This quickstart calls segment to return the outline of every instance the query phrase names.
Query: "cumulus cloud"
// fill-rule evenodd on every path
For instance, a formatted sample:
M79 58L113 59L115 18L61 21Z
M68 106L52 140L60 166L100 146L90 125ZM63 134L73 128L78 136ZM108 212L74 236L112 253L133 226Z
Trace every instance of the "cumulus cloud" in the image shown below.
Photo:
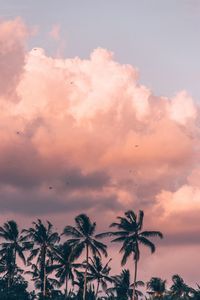
M105 210L111 217L128 209L145 209L148 223L153 226L155 222L151 216L154 212L159 226L165 230L172 231L166 224L174 214L178 216L178 229L181 235L183 218L188 210L199 212L199 154L199 108L188 93L182 90L170 99L166 97L158 97L150 90L140 83L138 71L132 65L124 65L115 61L113 53L105 49L98 48L93 51L88 59L72 58L58 58L47 56L44 49L34 48L28 53L25 49L25 40L29 31L20 19L0 23L0 42L2 46L0 97L1 112L0 118L1 134L0 157L0 189L1 193L0 210L6 212L16 212L23 215L50 214L71 211L85 210L99 213ZM59 29L54 27L53 36L58 36Z
M199 210L200 212L200 190L199 188L187 185L183 185L185 186L182 186L177 190L174 193L169 191L163 191L157 196L162 206L166 215L167 215L184 212L188 213L194 210L194 211Z
M24 64L25 57L24 40L27 35L28 35L28 31L26 27L19 17L13 21L0 22L0 70L1 68L0 77L0 97L4 97L7 101L12 100L16 98L16 87L19 82L22 71Z
M178 93L172 100L169 106L169 113L171 118L176 121L183 125L185 125L189 119L195 119L196 115L197 115L197 111L195 107L195 105L192 98L188 95L186 91L181 91L183 92Z

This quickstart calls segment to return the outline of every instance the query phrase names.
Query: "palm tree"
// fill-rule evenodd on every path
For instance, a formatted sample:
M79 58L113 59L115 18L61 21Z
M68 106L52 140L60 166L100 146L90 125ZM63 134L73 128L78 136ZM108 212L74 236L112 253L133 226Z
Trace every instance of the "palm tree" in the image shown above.
M91 251L93 255L101 257L101 253L107 256L107 250L106 252L107 247L106 245L98 241L97 241L95 233L96 227L96 223L92 223L90 219L87 215L83 214L79 214L75 219L76 226L75 227L71 226L66 226L64 229L63 234L69 237L69 236L73 238L68 240L68 241L74 248L75 257L77 258L80 256L84 249L86 250L86 265L84 277L84 282L83 299L85 300L86 298L87 284L87 274L88 268L89 252Z
M27 274L31 276L32 277L32 281L34 281L35 288L39 290L42 290L43 284L43 278L41 269L35 264L32 264L31 262L31 271L26 271L25 274ZM55 287L59 286L59 282L54 278L50 277L52 271L50 267L51 267L51 263L48 259L46 262L46 295L44 296L50 295L52 291L53 291ZM42 297L44 298L42 291Z
M171 291L172 298L177 299L188 299L190 298L189 295L192 290L184 281L182 277L176 274L172 276L172 281L173 283L170 289Z
M75 264L74 262L76 258L75 253L73 250L73 246L66 242L66 243L63 244L58 246L56 251L54 255L54 258L55 264L50 267L52 270L56 270L56 275L55 273L56 278L59 278L60 286L62 286L65 282L65 297L67 300L68 294L68 282L69 280L74 281L74 278L73 269L78 267L82 265L80 264Z
M94 256L94 258L89 258L90 262L88 262L88 280L91 281L97 280L97 286L95 295L97 299L99 288L101 285L104 291L105 290L107 289L107 282L112 283L113 281L112 277L109 276L109 273L111 269L109 266L109 264L112 259L110 259L104 266L101 259L101 258L97 256Z
M13 262L13 252L11 248L8 248L6 252L1 255L0 264L0 274L3 274L3 278L7 284L7 288L10 289L13 285L15 278L20 274L24 272Z
M132 211L126 211L124 217L116 217L120 222L115 222L110 225L110 227L116 227L119 231L112 232L108 232L97 235L99 237L113 236L115 237L111 242L122 242L122 246L119 253L123 253L121 264L125 265L127 261L131 254L133 254L134 264L135 264L134 277L133 295L132 299L136 298L135 297L135 287L137 276L138 262L140 258L140 245L144 245L150 249L153 254L156 248L149 238L157 236L163 238L162 232L156 231L142 231L143 225L144 212L139 210L139 217Z
M115 291L117 295L117 299L123 300L127 300L132 298L134 289L135 286L135 290L136 298L143 295L141 291L137 290L136 287L143 286L144 286L144 283L141 281L137 281L136 283L132 283L131 285L130 278L130 274L129 270L126 269L122 270L121 274L116 276L113 276L114 287L108 289L107 292L107 293L111 293L112 296Z
M163 280L159 278L155 277L153 277L147 284L147 288L151 291L148 291L148 293L154 295L154 297L159 299L163 298L164 295L166 291L166 280Z
M44 225L41 220L36 221L38 222L33 222L33 227L28 229L29 230L23 230L24 236L24 241L28 241L32 243L32 245L29 258L28 257L28 262L30 262L35 258L37 258L37 266L39 266L42 285L41 283L41 292L44 299L46 295L46 284L47 274L46 269L47 259L51 262L53 262L53 256L56 251L56 243L58 243L60 239L58 233L53 230L53 225L49 222L47 220L47 226Z
M25 255L24 257L24 252L28 247L28 243L23 243L23 238L20 232L19 231L18 226L16 222L12 220L9 221L3 224L4 225L0 227L0 238L4 240L1 244L0 254L3 259L2 262L6 263L7 265L8 287L9 288L12 284L14 274L17 267L16 262L16 258L17 256L22 260L24 264L26 264Z

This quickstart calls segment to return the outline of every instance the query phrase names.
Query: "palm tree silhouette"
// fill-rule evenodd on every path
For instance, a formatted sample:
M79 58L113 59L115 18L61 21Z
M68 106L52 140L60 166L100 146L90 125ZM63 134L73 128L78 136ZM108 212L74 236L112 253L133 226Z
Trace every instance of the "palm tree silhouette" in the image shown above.
M173 299L189 299L190 292L192 292L192 290L184 281L182 277L176 274L172 276L172 281L173 283L170 289L171 290L171 294Z
M32 264L31 262L31 271L26 271L25 274L27 274L31 276L35 286L35 288L41 291L41 295L43 299L44 297L42 292L43 282L43 276L42 271L36 264ZM48 294L49 296L55 288L59 286L59 280L58 282L55 278L51 277L50 276L52 272L51 267L51 263L48 259L46 262L46 291L45 298Z
M1 246L0 254L2 258L1 262L7 264L8 289L12 284L13 278L13 277L15 273L15 269L17 268L16 262L16 258L17 256L22 260L25 265L26 263L25 257L24 254L24 250L28 249L28 244L25 245L23 242L23 238L19 231L17 223L13 220L11 220L7 222L3 224L4 225L0 227L0 238L3 239L3 243L2 241Z
M58 233L53 230L53 225L49 222L47 220L47 226L44 225L41 220L37 219L39 220L37 222L33 222L33 227L29 228L28 230L24 229L23 232L25 234L23 240L32 243L31 246L30 255L28 259L28 262L30 262L35 258L37 257L37 266L39 266L40 273L41 279L41 292L44 299L46 295L46 286L47 282L46 281L47 278L46 273L47 273L46 266L47 260L48 258L50 262L53 262L53 255L56 251L56 244L60 239Z
M23 273L23 270L19 268L16 264L14 264L13 256L13 252L11 248L8 248L6 253L5 251L5 253L1 255L0 262L0 274L3 274L3 277L6 283L7 287L8 290L13 287L13 286L15 279L16 278Z
M83 298L85 300L86 299L87 285L87 274L88 268L89 252L91 251L93 255L101 257L101 253L107 256L107 250L106 252L107 247L106 245L98 241L97 241L95 233L96 227L96 223L92 223L90 219L87 215L83 214L79 214L75 219L76 226L75 227L71 226L66 226L64 229L63 234L69 237L69 236L73 238L68 240L68 241L74 248L74 254L77 259L82 253L85 248L86 252L86 264L84 277L84 281Z
M64 283L65 285L65 297L67 300L68 294L68 281L71 280L73 284L74 278L73 269L74 269L81 266L81 264L79 264L75 263L76 257L75 253L73 250L73 246L66 242L66 243L63 244L58 246L54 255L54 259L55 263L50 267L51 269L56 271L55 277L59 279L60 285L61 287Z
M107 282L112 283L113 281L112 277L108 275L111 269L109 266L109 264L112 259L109 259L107 263L104 266L101 258L97 256L94 256L93 260L91 257L89 258L88 267L88 279L89 281L93 281L95 280L97 281L97 285L95 295L96 299L97 298L99 291L101 285L104 291L107 289ZM84 266L86 267L87 266L83 264L83 266Z
M116 227L119 231L111 232L107 232L97 235L97 237L100 237L112 236L116 237L111 242L122 242L122 246L119 253L123 253L121 264L125 265L127 261L131 254L133 254L133 258L135 263L134 278L133 294L132 299L136 298L135 297L135 287L137 276L138 262L140 258L140 245L144 245L150 249L153 254L156 248L154 244L148 238L157 236L163 238L162 232L156 231L142 231L143 225L144 212L140 210L138 216L132 211L126 211L124 217L116 217L120 222L115 222L110 225L110 227Z
M150 290L148 292L149 294L154 296L154 298L158 299L162 299L166 291L166 280L162 280L161 278L154 277L153 276L147 284L147 288Z
M135 288L135 294L136 298L143 295L141 291L137 290L136 287L143 286L144 286L144 283L141 281L137 281L136 283L132 283L131 285L130 278L130 271L126 269L125 269L123 270L122 270L121 274L116 276L113 276L114 287L109 288L107 291L107 293L111 293L112 296L114 296L113 292L116 292L117 298L118 299L123 300L127 300L132 298L133 294L134 286Z

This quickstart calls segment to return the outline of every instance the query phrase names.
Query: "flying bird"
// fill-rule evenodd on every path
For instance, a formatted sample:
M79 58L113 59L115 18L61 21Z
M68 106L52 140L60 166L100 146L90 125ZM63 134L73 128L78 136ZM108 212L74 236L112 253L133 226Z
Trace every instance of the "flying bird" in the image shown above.
M51 186L49 186L50 191L52 189L54 188Z

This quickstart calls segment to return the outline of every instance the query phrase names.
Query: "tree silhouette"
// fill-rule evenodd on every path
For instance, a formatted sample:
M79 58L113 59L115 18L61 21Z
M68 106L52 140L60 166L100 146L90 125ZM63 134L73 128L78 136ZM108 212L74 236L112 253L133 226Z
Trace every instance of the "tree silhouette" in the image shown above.
M26 264L26 262L24 254L24 250L28 248L28 242L27 244L23 243L23 238L20 232L19 231L17 223L13 220L11 220L7 222L3 224L4 225L0 227L0 237L3 241L1 244L0 254L1 256L1 264L4 264L4 267L8 270L6 270L8 281L8 288L11 287L13 281L13 277L15 273L15 269L17 268L16 261L17 254L24 264Z
M101 256L103 253L106 257L107 255L107 250L106 252L107 247L106 245L98 241L97 242L97 237L95 234L96 226L96 222L92 223L90 219L87 215L83 214L79 214L75 219L75 227L71 226L66 226L63 233L64 235L72 237L73 238L68 240L68 242L74 247L75 257L79 257L82 253L85 248L86 252L86 265L84 277L84 282L83 299L85 300L86 298L87 284L87 276L88 266L89 252L91 251L92 254L96 256Z
M88 267L88 279L89 281L93 281L95 280L97 281L97 285L95 294L96 298L98 295L100 286L102 287L104 291L107 289L107 282L112 283L113 281L112 277L108 275L111 269L109 266L109 264L112 259L108 260L108 261L104 266L101 258L97 256L94 256L94 258L89 258Z
M147 284L147 288L149 289L148 293L154 296L154 298L158 299L162 299L166 291L166 280L162 280L162 279L156 277L152 277L148 283Z
M68 292L68 282L70 279L73 284L74 278L73 269L81 266L81 264L77 264L75 263L76 257L75 253L73 250L73 246L67 242L63 244L58 246L55 253L54 254L54 264L50 267L51 269L56 271L55 277L59 279L60 286L64 285L65 283L65 297L67 300Z
M28 241L32 244L31 245L30 255L27 262L31 262L34 258L38 258L36 264L38 267L40 271L41 283L41 292L44 299L46 295L46 278L47 272L46 268L47 258L49 262L53 262L53 256L56 250L56 244L60 239L58 233L53 230L53 225L49 222L47 220L47 226L44 225L41 220L36 221L38 222L33 222L33 227L32 227L27 230L23 230L24 236L24 241Z
M128 258L132 255L135 263L134 278L133 294L132 299L136 298L135 297L135 285L137 280L137 276L138 262L140 258L140 245L144 245L150 249L152 253L155 252L155 245L148 239L156 236L163 238L162 232L156 231L142 231L143 225L144 212L139 210L139 217L132 211L126 211L124 217L116 217L120 222L115 222L110 225L110 227L114 227L118 229L117 231L113 232L106 232L98 235L98 237L103 237L110 236L115 237L111 242L121 242L122 244L120 251L123 255L121 263L122 265L126 264Z
M172 281L173 283L170 289L171 290L171 294L173 299L186 299L186 300L190 298L189 296L192 291L190 287L185 283L182 277L176 274L172 276Z
M136 287L143 286L144 286L144 283L141 281L136 282L131 284L130 279L130 274L129 270L126 269L122 270L121 274L116 276L113 276L114 287L109 288L107 291L111 293L112 296L114 291L115 293L116 291L117 299L126 300L131 299L133 296L134 286L135 288L136 299L137 297L143 295L141 291L137 290Z
M30 271L26 271L26 274L30 275L32 278L33 283L34 281L35 288L41 291L41 298L43 299L44 297L42 289L43 287L43 274L41 269L35 264L30 264L31 268L31 270ZM55 288L59 286L59 282L54 278L49 276L52 274L51 265L51 263L48 259L46 262L46 276L45 281L46 279L45 288L45 297L50 296L52 292Z

